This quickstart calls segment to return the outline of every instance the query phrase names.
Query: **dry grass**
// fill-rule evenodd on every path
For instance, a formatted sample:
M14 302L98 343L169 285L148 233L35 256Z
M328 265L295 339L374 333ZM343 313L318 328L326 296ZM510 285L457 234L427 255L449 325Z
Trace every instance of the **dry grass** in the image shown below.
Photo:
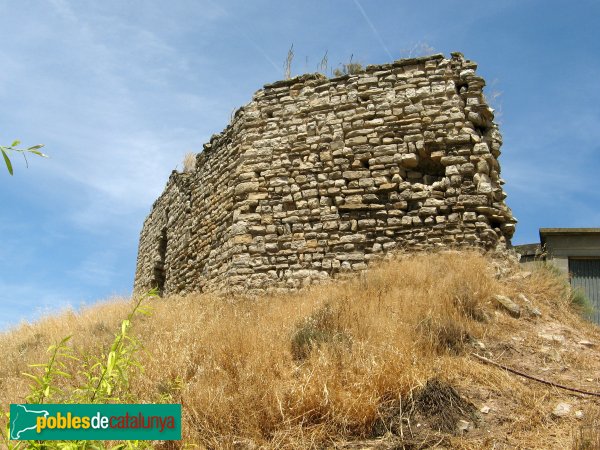
M527 384L494 368L477 363L468 357L474 341L506 338L521 322L496 312L489 302L493 294L523 292L547 314L560 314L567 322L580 323L568 310L565 289L551 274L540 271L528 278L511 281L497 278L487 259L476 252L445 252L401 257L352 280L311 287L297 293L264 296L258 299L224 298L206 294L153 300L154 315L138 320L134 327L146 349L141 359L146 371L135 375L132 383L134 396L141 401L182 402L184 440L208 448L244 448L256 445L268 448L321 448L345 441L374 438L390 430L402 435L415 431L406 405L412 405L420 390L433 378L452 384L465 394L474 384L494 396L509 396L512 400L508 417L499 423L499 428L525 442L542 433L559 433L561 442L571 438L568 423L556 427L545 412L557 396L543 387ZM72 344L82 353L98 352L109 343L131 304L126 300L116 300L76 313L70 312L29 325L24 325L0 336L0 350L4 359L0 371L1 408L23 399L28 382L20 374L29 364L46 360L45 348L64 335L73 334ZM473 442L454 436L451 444L457 448L491 448L493 442L475 433ZM164 448L178 448L179 444L164 444ZM542 444L530 448L550 448ZM387 425L396 422L394 431Z
M189 173L194 171L196 164L196 154L192 152L189 152L185 154L183 161L183 172L185 173Z
M573 450L600 450L600 408L586 410L586 420L574 431L573 442Z

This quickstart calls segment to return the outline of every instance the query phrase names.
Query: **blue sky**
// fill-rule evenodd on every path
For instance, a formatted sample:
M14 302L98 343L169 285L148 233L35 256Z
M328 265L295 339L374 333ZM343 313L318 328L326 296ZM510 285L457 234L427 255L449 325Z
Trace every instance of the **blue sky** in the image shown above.
M538 227L600 227L600 3L596 1L438 1L426 2L369 0L295 1L132 1L0 0L0 140L5 146L17 138L27 145L43 143L51 159L31 159L27 170L22 160L14 159L15 176L0 172L0 330L45 313L130 293L132 287L139 231L154 199L160 194L172 169L181 167L184 153L201 150L203 143L226 126L233 110L246 103L263 84L281 79L287 49L294 43L293 74L314 71L327 50L330 67L353 59L369 65L424 53L460 51L479 64L479 72L488 82L486 94L493 102L504 139L501 164L510 206L519 220L514 243L536 242Z

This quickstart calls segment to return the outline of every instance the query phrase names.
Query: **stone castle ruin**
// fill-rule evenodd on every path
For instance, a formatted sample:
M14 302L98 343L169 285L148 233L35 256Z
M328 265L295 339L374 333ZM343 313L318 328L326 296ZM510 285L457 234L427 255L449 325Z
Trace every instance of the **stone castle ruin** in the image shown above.
M162 195L155 202L141 232L135 280L136 292L157 286L163 294L219 289L249 291L270 288L295 288L345 271L360 270L394 249L419 250L430 248L476 246L495 251L508 247L516 222L506 204L498 161L502 139L483 94L484 80L476 74L476 63L464 59L461 53L455 53L448 59L441 55L401 60L390 64L370 66L362 73L330 78L316 73L270 84L257 92L250 103L238 110L225 130L206 143L191 172L172 173Z

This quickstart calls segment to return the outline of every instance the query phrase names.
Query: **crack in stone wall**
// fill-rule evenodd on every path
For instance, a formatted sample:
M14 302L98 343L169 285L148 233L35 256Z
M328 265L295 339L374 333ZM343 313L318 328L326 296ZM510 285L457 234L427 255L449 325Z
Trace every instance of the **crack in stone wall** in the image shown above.
M220 134L214 136L197 157L195 169L189 173L172 172L162 196L155 202L141 232L134 289L140 291L157 286L163 294L208 290L256 291L268 289L292 289L347 271L364 270L369 263L396 249L420 250L429 248L475 246L500 252L509 245L516 222L506 204L498 161L502 139L483 94L484 80L475 73L477 65L455 52L450 59L440 55L402 60L389 64L367 67L363 73L329 79L317 73L267 85L255 94L251 102L237 111L230 125Z

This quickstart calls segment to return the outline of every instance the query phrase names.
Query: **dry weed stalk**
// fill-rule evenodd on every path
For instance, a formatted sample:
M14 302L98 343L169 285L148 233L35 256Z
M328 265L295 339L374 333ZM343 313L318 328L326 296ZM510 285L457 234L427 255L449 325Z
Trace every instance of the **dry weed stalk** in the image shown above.
M287 79L286 80L291 78L291 65L294 57L293 44L292 44L287 54L286 60L284 64L284 79Z
M192 152L189 152L185 154L183 161L183 172L186 173L190 173L194 171L195 170L196 162L196 154Z

